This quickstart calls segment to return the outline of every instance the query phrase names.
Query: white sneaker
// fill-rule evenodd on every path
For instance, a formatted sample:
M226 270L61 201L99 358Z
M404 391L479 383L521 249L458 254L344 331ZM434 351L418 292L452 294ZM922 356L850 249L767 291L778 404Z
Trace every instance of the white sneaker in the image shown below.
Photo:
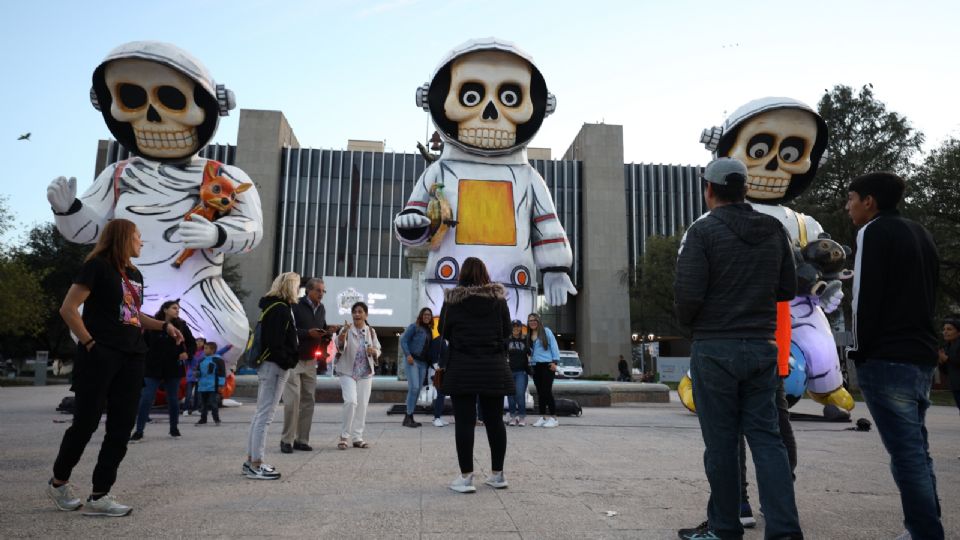
M513 421L513 416L512 418L509 414L505 414L503 418L503 423L506 425L512 425Z
M517 419L516 426L521 427L522 427L526 426L525 419L522 417L521 417Z
M508 484L504 477L503 471L496 474L490 475L483 483L496 489L504 489L508 487Z
M62 511L74 511L83 505L82 500L76 496L71 485L68 483L55 488L49 480L46 487L46 493L55 503L58 509Z
M473 483L473 475L472 473L466 476L458 475L448 488L459 493L473 493L477 491Z
M439 418L435 418L433 421L433 425L436 427L444 427L446 424L443 420Z
M90 516L99 516L120 517L128 515L132 511L132 507L120 504L108 493L96 500L88 500L84 505L83 515Z
M558 426L559 424L558 420L555 418L551 418L547 420L546 421L542 427L547 428L554 428Z
M245 474L246 477L250 479L265 480L277 480L282 476L273 466L266 464L262 464L259 466L248 465L248 470Z
M449 422L441 419L441 421L444 427L445 426L449 425Z
M544 417L540 417L533 425L533 427L543 427L547 421Z

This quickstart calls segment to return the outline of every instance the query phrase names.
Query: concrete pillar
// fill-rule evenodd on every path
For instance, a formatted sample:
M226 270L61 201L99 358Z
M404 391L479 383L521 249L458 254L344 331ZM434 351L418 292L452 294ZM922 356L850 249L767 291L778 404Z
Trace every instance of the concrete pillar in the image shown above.
M404 248L404 260L410 272L411 292L411 299L410 304L411 309L408 320L412 322L416 320L417 315L421 307L419 303L419 293L423 285L425 267L427 258L429 254L429 249L424 246L409 246ZM406 369L406 360L403 355L402 349L398 345L397 360L397 370L398 380L407 380L405 371ZM435 313L434 316L439 316L439 313Z
M563 158L580 160L582 164L582 200L580 213L582 221L582 247L581 286L577 299L577 349L583 362L587 374L616 374L619 354L627 358L631 356L629 297L628 283L622 278L628 266L626 240L627 222L624 189L623 133L622 125L584 124Z
M259 313L258 300L268 289L276 273L277 227L281 182L282 147L299 147L298 141L282 112L277 111L241 109L237 139L236 166L245 171L255 184L261 199L263 218L264 236L258 247L250 253L235 256L231 261L239 264L243 288L251 292L245 300L243 304L252 329Z

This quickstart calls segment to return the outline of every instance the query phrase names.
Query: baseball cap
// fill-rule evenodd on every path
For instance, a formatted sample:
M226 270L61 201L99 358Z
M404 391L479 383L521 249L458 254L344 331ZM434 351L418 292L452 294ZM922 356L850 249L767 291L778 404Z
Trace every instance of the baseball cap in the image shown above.
M727 185L727 176L731 174L740 174L745 180L748 174L746 166L740 161L733 158L723 157L711 161L706 167L702 175L703 179L709 182L720 185Z
M512 325L515 326L523 326L523 324L520 320L516 320L516 319L512 321Z

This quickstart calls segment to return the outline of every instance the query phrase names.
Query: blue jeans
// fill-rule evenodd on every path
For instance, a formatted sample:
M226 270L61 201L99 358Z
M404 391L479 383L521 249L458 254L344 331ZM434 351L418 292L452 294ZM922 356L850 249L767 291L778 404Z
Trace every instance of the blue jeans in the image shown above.
M415 359L412 365L408 363L405 367L406 371L408 386L408 392L406 402L406 411L408 415L414 414L419 391L423 386L423 382L428 369L427 363Z
M929 452L925 415L930 405L929 396L934 368L879 360L868 360L857 365L857 375L864 399L873 418L882 441L890 457L890 469L900 492L905 527L913 538L933 539L944 538L935 474Z
M141 394L138 413L135 430L139 433L143 431L150 409L154 402L158 388L162 383L167 395L167 400L169 420L169 429L172 431L177 428L179 415L178 398L179 379L170 379L166 380L156 378L144 377L144 385Z
M514 395L508 397L508 411L511 416L516 417L525 418L526 414L526 407L525 398L528 381L528 376L526 371L512 371L514 382L516 387L516 391Z
M434 402L434 418L436 419L441 417L443 412L446 398L446 395L442 394L439 388L437 388L437 393L436 398Z
M777 371L777 347L773 341L758 339L695 340L691 349L691 371L696 409L705 445L704 464L711 491L707 511L710 528L723 538L742 538L743 528L739 520L740 498L739 443L741 433L747 438L754 461L760 500L766 520L765 538L802 537L796 505L790 466L786 449L780 436L775 398L779 382Z

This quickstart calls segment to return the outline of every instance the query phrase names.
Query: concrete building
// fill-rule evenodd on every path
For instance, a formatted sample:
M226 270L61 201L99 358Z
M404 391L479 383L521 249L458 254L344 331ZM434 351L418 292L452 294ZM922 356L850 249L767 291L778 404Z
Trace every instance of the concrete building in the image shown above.
M304 276L325 278L328 292L324 300L330 324L346 318L351 302L361 298L371 306L370 321L378 329L387 356L397 357L397 335L416 316L417 282L422 276L422 255L408 253L393 237L392 222L427 163L421 154L386 152L382 141L350 140L346 150L303 148L281 111L241 110L236 145L209 145L201 155L240 167L256 182L262 202L266 235L256 251L227 260L239 266L243 288L251 293L243 302L251 322L256 320L258 298L279 271L296 271ZM580 293L559 309L539 303L544 322L556 332L562 348L578 350L587 374L615 373L618 356L632 354L627 274L640 263L648 236L678 234L705 211L697 166L624 164L622 126L585 123L561 159L551 159L551 149L530 148L527 156L546 181L575 254L571 276ZM110 163L127 157L128 153L115 142L101 141L97 153L97 173Z

